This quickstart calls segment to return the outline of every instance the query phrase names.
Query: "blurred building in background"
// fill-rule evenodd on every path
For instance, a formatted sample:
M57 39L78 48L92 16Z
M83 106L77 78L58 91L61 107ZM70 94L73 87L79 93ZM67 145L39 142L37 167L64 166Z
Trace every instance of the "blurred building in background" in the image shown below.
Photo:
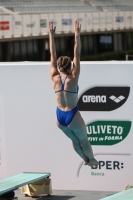
M66 55L73 58L74 37L73 30L73 24L76 19L82 24L81 39L81 60L110 60L112 59L125 60L125 54L133 54L133 0L71 0L6 0L0 0L0 61L49 61L50 57L49 52L48 27L48 22L53 21L54 25L57 26L55 39L57 54L57 56Z

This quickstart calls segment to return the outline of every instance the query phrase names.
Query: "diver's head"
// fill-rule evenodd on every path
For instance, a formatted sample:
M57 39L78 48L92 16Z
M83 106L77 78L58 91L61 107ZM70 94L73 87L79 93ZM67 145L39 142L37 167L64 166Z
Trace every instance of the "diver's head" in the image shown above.
M66 56L62 56L58 58L57 63L60 73L61 72L66 74L69 73L70 69L71 71L71 58Z

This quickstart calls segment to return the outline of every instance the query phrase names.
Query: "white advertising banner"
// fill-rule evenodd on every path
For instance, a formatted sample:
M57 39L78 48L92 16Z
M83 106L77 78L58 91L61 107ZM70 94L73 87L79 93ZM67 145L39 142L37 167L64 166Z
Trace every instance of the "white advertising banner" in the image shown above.
M131 28L132 22L132 17L131 12L125 12L126 22L126 28L129 29Z
M62 14L61 13L59 14L56 13L55 15L55 19L57 28L56 31L59 33L63 32L62 31Z
M71 32L74 32L74 24L75 20L78 20L82 27L83 22L83 18L81 16L81 19L77 13L71 13L71 17L73 20L72 21Z
M99 160L99 165L97 169L92 169L88 172L83 166L80 172L80 176L83 176L86 170L86 174L88 174L88 179L95 189L106 190L115 191L123 190L126 185L131 182L133 184L132 178L130 176L132 170L133 164L132 160L133 158L133 147L131 143L132 139L133 139L132 122L133 117L131 104L133 96L132 91L133 82L130 73L133 73L132 65L133 63L123 62L115 62L105 62L89 63L84 66L81 72L80 81L79 105L79 109L87 126L88 137L93 147L95 154L99 155L95 157ZM88 77L88 74L92 74Z
M86 24L86 30L90 32L93 30L93 19L92 14L88 13L85 13L85 17L86 21L85 20Z
M107 30L112 30L113 24L113 13L111 12L106 12L106 26Z
M3 94L0 94L0 180L7 177L7 168L6 153L6 143L5 139L6 141L5 134L5 118L4 113L5 115L4 110L4 101Z
M48 21L49 23L48 19L48 15L46 14L40 14L40 21L39 19L40 27L40 32L42 35L47 34L48 34Z
M58 18L56 18L56 14L54 13L52 14L48 14L48 22L51 21L52 21L54 26L57 26L57 31L58 29L58 23L57 19L61 21L61 17L60 19ZM60 16L61 16L61 15L60 14ZM47 29L48 31L48 28Z
M11 15L5 16L7 15L0 16L0 37L18 37L23 36L40 35L40 34L44 35L48 35L48 22L51 21L58 27L56 33L59 34L64 32L65 33L69 33L73 32L73 26L74 22L76 19L81 23L82 27L81 31L84 32L100 31L109 30L129 29L133 26L133 12L93 12L89 13L59 13L37 14L15 15Z
M87 27L85 26L85 13L78 13L77 19L81 25L81 32L84 32L87 29L85 27ZM76 19L75 17L74 19ZM76 16L75 16L76 17Z
M133 29L133 12L131 12L132 21L131 26Z
M100 17L99 12L97 13L98 12L94 12L93 14L92 12L93 24L93 29L94 31L98 31L100 27Z
M71 14L72 13L63 13L62 16L62 20L61 18L62 22L62 31L65 32L70 32L72 30L73 26L73 20L75 19L72 19Z
M50 21L53 21L54 26L55 24L54 13L48 13L47 15L48 19L48 23Z
M12 16L8 15L7 16L5 15L3 16L3 20L4 21L0 22L2 26L3 32L4 37L9 37L9 39L12 35L13 30L12 27Z
M119 22L120 24L123 20L123 18L119 17L119 13L117 12L113 12L113 29L116 30L119 28Z
M55 125L55 113L56 107L55 96L49 74L49 63L14 63L0 64L0 93L4 95L5 113L6 144L7 176L14 175L25 171L34 172L50 172L53 184L53 189L70 190L113 191L120 191L124 189L127 184L133 185L132 173L133 165L133 147L132 143L133 139L133 131L132 127L133 115L132 105L133 99L133 91L132 93L133 81L132 77L133 71L133 62L122 62L112 61L110 62L81 62L81 70L79 82L78 106L86 125L88 139L91 143L96 158L99 162L99 166L95 169L83 165L83 160L77 155L72 146L72 141ZM3 145L4 140L1 140L1 146ZM4 119L2 115L0 111L0 116Z
M31 29L32 35L39 35L40 33L40 16L36 14L35 15L31 15L31 25L32 23Z
M31 19L31 15L22 15L23 25L23 36L31 36L32 30L32 28L35 24L35 22L32 22Z
M16 37L20 37L22 34L22 25L23 27L22 16L20 15L14 15L12 19L13 20L12 24L13 22L13 36Z
M124 28L126 25L126 21L125 12L119 12L119 14L116 18L116 20L119 25L119 29L124 29Z
M4 37L3 36L3 15L0 15L0 38Z
M81 24L81 32L84 32L86 30L85 25L85 13L72 13L71 16L72 20L73 18L71 30L73 33L74 29L74 24L75 20L78 20L79 24Z
M100 21L99 25L100 25L99 29L102 31L104 31L105 30L107 25L106 21L107 19L107 15L106 17L107 13L105 12L101 13L103 12L99 13L99 17Z

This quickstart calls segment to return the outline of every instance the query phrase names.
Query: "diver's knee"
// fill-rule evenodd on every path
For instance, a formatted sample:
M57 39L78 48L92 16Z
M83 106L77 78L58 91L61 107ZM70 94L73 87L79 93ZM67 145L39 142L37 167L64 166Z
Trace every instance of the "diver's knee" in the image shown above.
M74 145L80 145L80 141L77 139L73 139L72 142Z
M80 141L81 145L83 146L87 144L88 144L88 139L84 138L81 138Z

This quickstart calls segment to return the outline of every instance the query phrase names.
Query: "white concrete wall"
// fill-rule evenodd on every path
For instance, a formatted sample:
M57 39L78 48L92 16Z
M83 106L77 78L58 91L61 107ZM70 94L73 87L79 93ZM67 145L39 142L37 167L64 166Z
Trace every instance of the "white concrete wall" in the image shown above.
M23 62L21 63L0 63L0 97L3 101L0 108L1 116L0 126L5 127L5 132L2 128L0 134L2 139L0 143L1 147L1 165L0 178L7 177L23 172L50 172L51 174L53 189L78 190L91 190L114 191L123 190L126 184L133 184L132 175L133 164L132 160L133 144L132 146L133 136L132 127L127 137L122 141L117 144L109 146L96 145L92 145L95 154L100 153L119 154L123 155L101 155L97 156L97 159L105 163L106 165L98 169L92 169L88 166L82 166L78 178L77 173L82 160L75 152L72 147L71 142L55 125L54 117L56 108L55 95L52 86L49 74L49 63L37 63ZM133 95L132 91L133 83L132 75L133 73L133 62L112 62L81 62L81 73L79 81L79 97L87 90L94 87L108 86L109 87L130 87L130 93L126 102L119 108L113 111L108 112L98 111L81 111L82 117L84 118L86 125L92 122L99 121L133 121L133 107L132 109ZM113 169L114 160L120 163L120 169ZM125 157L124 154L131 154ZM3 164L7 168L2 168ZM96 175L91 175L93 171ZM109 162L107 167L107 161Z

